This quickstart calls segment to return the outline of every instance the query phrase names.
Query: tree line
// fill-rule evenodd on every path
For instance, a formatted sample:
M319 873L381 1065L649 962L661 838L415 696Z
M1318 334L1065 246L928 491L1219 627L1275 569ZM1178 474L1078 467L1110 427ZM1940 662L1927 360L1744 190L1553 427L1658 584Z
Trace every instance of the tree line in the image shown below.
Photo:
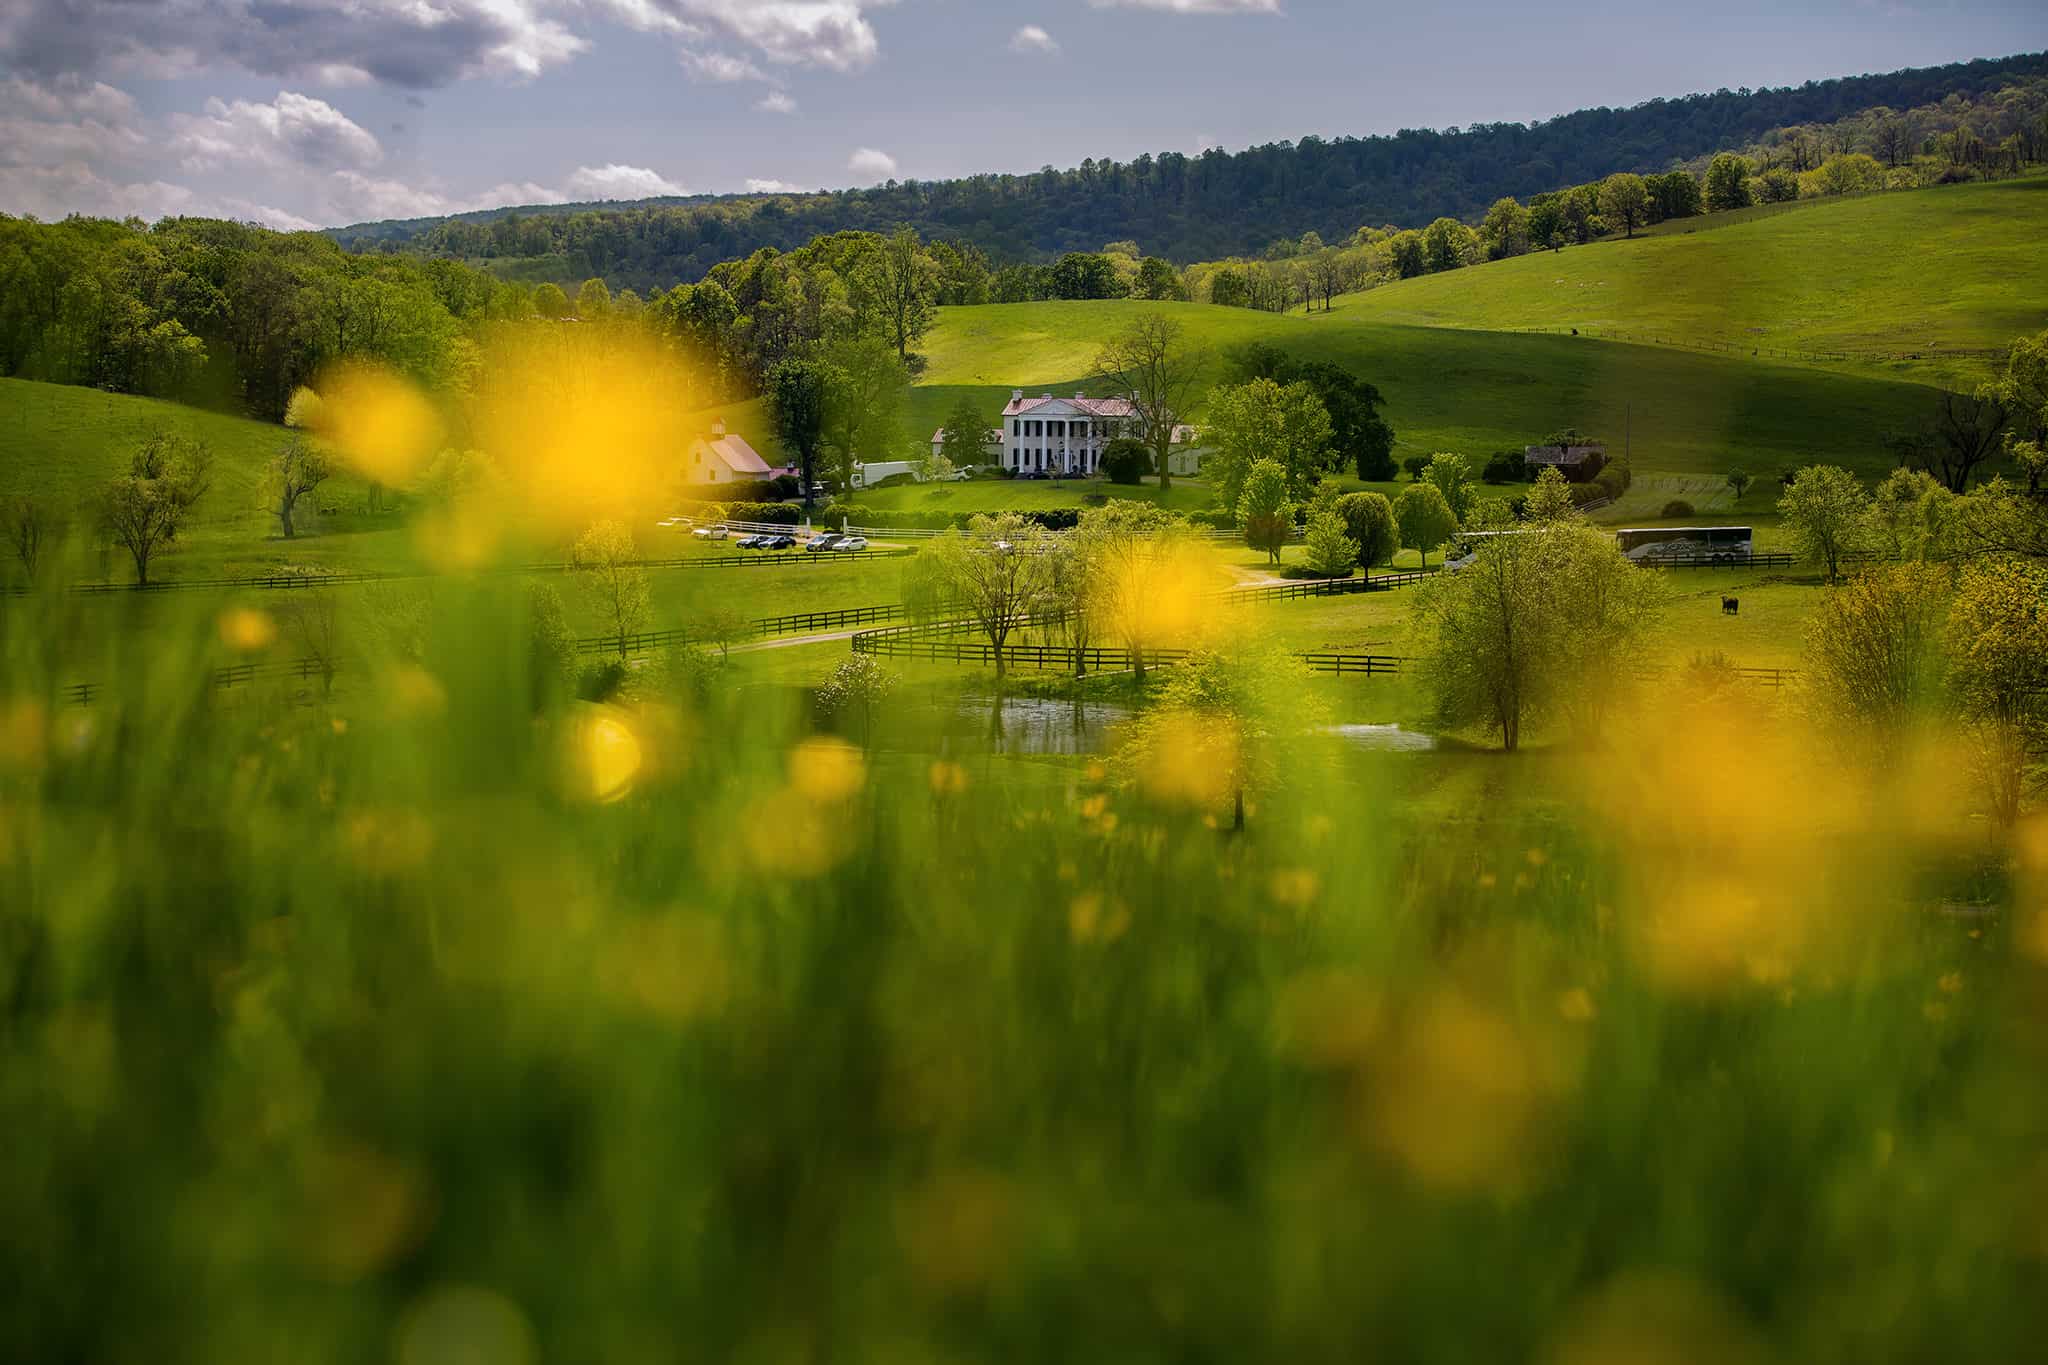
M1340 241L1362 221L1419 224L1443 215L1474 220L1501 197L1523 198L1621 170L1656 172L1793 127L1827 123L1879 107L1907 109L1997 92L2017 80L2048 75L2048 53L1771 88L1653 100L1626 109L1590 108L1532 124L1495 123L1440 130L1406 129L1388 136L1299 139L1228 153L1142 155L1131 161L1086 158L1077 168L931 182L892 182L870 189L619 208L552 207L339 229L335 238L358 249L487 261L516 277L567 280L596 275L644 291L700 278L720 262L767 247L788 250L846 229L887 232L907 223L925 236L966 242L1000 260L1045 264L1112 240L1138 239L1166 260L1187 262L1257 254L1274 240L1311 230Z
M1829 123L1780 127L1735 150L1722 150L1652 174L1618 171L1597 180L1534 194L1526 201L1504 195L1470 222L1445 214L1421 228L1364 226L1331 243L1316 231L1276 240L1256 255L1194 264L1181 273L1184 296L1211 303L1270 311L1330 306L1332 298L1379 284L1634 232L1668 221L1764 204L2011 175L2048 160L2048 78L2011 83L1978 100L1959 94L1903 113L1881 105Z
M285 233L217 220L170 218L154 224L73 217L54 224L0 214L0 374L238 409L271 421L283 417L290 396L330 360L353 357L378 360L429 386L459 385L475 363L474 330L490 321L535 316L534 291L453 261L351 255L316 233Z

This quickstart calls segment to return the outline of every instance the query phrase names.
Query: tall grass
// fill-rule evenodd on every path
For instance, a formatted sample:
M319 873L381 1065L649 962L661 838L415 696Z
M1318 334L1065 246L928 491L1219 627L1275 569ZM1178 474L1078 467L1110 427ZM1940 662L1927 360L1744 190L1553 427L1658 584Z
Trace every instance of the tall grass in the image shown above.
M901 725L871 752L814 727L798 700L726 686L672 688L652 669L606 708L529 696L523 599L501 579L447 581L413 651L365 654L327 702L283 685L217 694L203 667L262 633L191 598L157 604L156 630L110 642L109 692L87 709L62 705L57 664L76 625L60 598L0 606L0 1358L55 1361L1452 1361L2019 1360L2035 1348L2048 1269L2048 1096L2039 1084L2048 1030L2048 826L1997 845L1936 751L1882 775L1845 772L1780 719L1741 704L1650 708L1599 754L1371 756L1298 735L1237 836L1197 766L999 757Z

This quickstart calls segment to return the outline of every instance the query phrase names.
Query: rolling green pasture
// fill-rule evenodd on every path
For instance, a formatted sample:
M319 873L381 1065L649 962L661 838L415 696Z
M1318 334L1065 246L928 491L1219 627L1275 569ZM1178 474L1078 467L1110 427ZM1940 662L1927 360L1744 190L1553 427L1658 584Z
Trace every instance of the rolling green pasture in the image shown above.
M2037 177L1818 201L1666 223L1647 235L1517 258L1400 282L1341 298L1328 321L1492 330L1569 327L1780 349L1892 353L1929 349L1995 349L2048 325L2048 179ZM1983 377L1988 361L1902 360L1883 364L1883 372L1963 386Z

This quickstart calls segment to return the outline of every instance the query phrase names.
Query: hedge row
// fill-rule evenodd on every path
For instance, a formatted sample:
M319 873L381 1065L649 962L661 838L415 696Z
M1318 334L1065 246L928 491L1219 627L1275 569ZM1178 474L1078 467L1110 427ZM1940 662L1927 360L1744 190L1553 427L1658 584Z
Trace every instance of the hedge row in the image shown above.
M696 501L683 504L680 513L697 520L712 520L725 519L744 522L756 522L779 525L799 525L803 519L803 509L799 504L781 503Z

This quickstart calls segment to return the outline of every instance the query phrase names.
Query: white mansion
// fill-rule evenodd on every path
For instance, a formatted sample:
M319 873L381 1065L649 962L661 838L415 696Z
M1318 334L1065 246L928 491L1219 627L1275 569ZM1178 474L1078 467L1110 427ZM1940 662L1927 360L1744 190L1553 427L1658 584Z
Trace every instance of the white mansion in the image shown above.
M1119 435L1142 435L1142 417L1133 403L1125 398L1089 398L1083 392L1066 399L1047 394L1028 399L1022 390L1015 390L1002 415L1000 460L1004 468L1020 472L1044 471L1076 476L1096 475L1104 447ZM1175 451L1174 473L1194 473L1199 460L1197 451ZM1192 427L1176 426L1174 443L1185 446L1195 438Z
M1103 447L1138 419L1137 409L1126 398L1092 399L1078 392L1071 398L1057 398L1048 393L1038 398L1026 398L1022 390L1015 390L1002 415L1002 465L1017 471L1054 471L1066 474L1088 475L1097 472Z

